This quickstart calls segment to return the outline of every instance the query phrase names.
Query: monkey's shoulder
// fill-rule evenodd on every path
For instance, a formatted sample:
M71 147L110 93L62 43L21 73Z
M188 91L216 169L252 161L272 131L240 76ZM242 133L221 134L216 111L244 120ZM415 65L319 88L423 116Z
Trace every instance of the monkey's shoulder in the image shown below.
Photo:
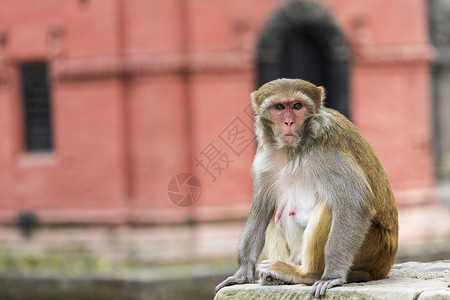
M321 122L325 123L323 134L327 135L334 134L343 139L349 139L357 137L362 137L360 130L358 129L356 125L352 123L349 119L337 111L333 109L327 108L324 107L322 112L318 115L321 115L323 119Z
M323 107L320 113L314 118L318 119L314 121L324 124L309 139L305 139L304 151L317 149L318 147L335 153L340 152L344 152L351 155L361 151L365 152L372 156L374 152L368 141L364 138L360 130L348 119L346 117L335 110ZM314 127L313 123L310 127Z

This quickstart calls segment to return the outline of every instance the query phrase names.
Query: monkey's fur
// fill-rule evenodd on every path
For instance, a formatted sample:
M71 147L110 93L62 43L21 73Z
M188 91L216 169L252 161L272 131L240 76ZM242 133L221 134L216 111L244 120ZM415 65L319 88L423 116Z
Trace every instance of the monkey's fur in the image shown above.
M262 256L269 260L261 261L257 268L261 284L313 284L311 292L316 297L323 296L328 288L348 282L356 282L386 278L394 261L398 242L397 208L386 173L371 147L354 125L338 112L323 106L325 95L323 88L299 79L279 79L266 84L251 94L251 101L255 114L255 130L258 146L252 169L254 188L253 204L239 244L239 268L236 273L217 286L216 291L227 285L254 282L255 266ZM305 112L300 119L295 143L283 143L277 135L277 124L268 109L280 99L299 99ZM284 207L288 204L292 206L289 215Z

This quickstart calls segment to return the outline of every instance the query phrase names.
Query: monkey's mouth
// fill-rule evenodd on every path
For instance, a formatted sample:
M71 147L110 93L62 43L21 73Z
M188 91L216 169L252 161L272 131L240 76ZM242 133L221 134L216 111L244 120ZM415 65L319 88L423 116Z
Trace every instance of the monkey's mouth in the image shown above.
M294 134L283 134L285 135L281 136L281 140L286 143L289 143L296 142L298 138L298 136Z

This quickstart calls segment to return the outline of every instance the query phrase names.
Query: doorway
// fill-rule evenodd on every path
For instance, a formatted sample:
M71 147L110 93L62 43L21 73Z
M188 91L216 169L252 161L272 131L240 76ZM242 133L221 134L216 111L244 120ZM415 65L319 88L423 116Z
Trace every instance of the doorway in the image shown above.
M326 106L337 110L350 118L349 93L349 73L350 51L343 35L328 10L318 3L307 0L292 0L287 2L275 11L264 27L259 41L257 57L257 83L258 87L269 81L280 78L300 78L325 87L327 94L325 102Z

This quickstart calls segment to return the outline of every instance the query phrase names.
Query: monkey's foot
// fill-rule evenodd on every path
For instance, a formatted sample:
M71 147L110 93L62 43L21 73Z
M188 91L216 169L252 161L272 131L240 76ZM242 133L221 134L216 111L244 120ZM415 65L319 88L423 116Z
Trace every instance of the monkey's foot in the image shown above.
M261 277L259 280L259 284L264 285L283 285L292 284L287 282L281 280L271 277L271 275L261 275Z
M265 285L295 284L294 277L296 275L297 269L296 271L297 266L293 265L280 261L265 260L260 263L257 268L257 272L259 273L260 278L260 284Z
M321 296L325 295L327 289L344 284L345 283L346 283L345 279L332 279L328 280L320 280L315 282L311 289L311 293L315 298L319 298Z

